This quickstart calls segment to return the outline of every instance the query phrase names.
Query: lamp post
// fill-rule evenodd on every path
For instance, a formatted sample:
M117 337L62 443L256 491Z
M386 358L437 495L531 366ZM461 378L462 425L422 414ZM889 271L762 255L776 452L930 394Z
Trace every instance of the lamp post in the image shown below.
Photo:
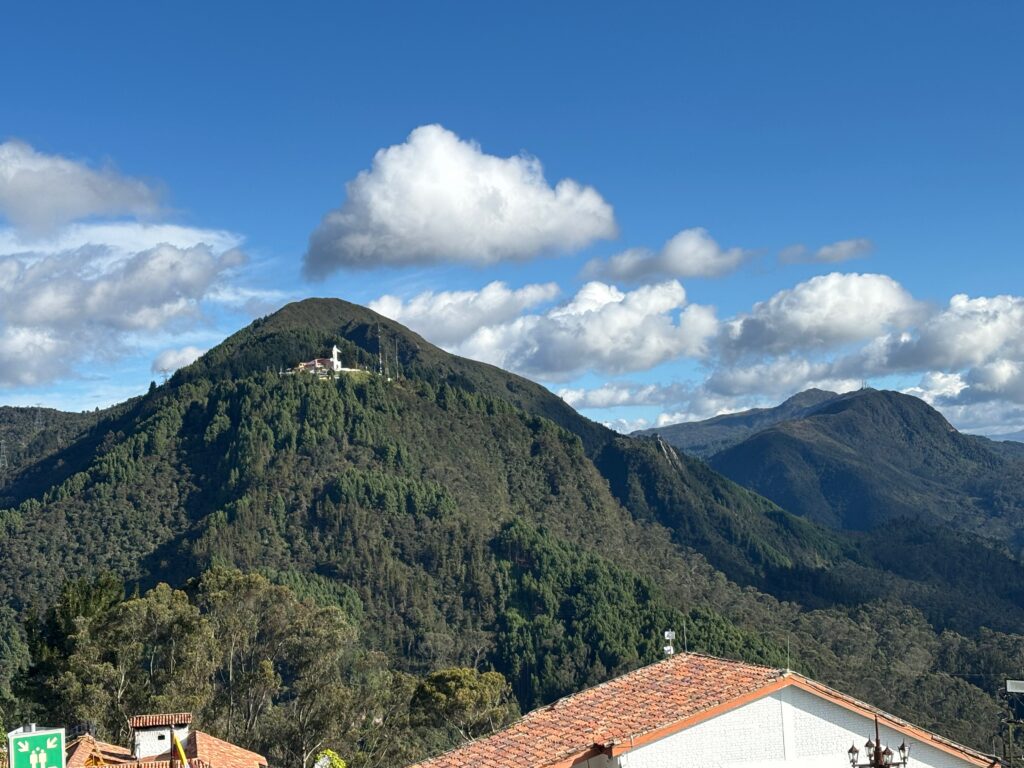
M876 715L875 720L875 738L873 742L870 738L865 744L866 762L862 763L858 762L860 751L854 744L847 752L851 768L905 768L909 761L910 748L904 740L898 748L899 760L895 760L893 751L887 746L883 748L880 738L878 720Z

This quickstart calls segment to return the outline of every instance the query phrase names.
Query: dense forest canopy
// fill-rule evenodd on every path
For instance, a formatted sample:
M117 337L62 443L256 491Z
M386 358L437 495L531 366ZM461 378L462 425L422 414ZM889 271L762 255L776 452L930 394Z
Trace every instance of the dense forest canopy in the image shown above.
M951 737L988 750L1000 729L1000 681L1024 668L1024 566L1003 547L945 526L895 519L859 533L831 530L790 513L653 437L625 438L583 418L542 387L498 369L448 355L390 320L337 300L309 300L257 321L151 392L77 426L65 444L40 453L0 479L0 705L4 722L94 723L103 738L123 739L126 717L142 710L194 710L201 728L268 754L275 765L307 768L318 751L329 747L351 766L401 765L487 731L523 711L659 658L663 630L674 628L690 649L797 670ZM337 343L344 358L375 373L367 376L282 376L279 369L327 353ZM377 374L378 344L392 351L388 376Z

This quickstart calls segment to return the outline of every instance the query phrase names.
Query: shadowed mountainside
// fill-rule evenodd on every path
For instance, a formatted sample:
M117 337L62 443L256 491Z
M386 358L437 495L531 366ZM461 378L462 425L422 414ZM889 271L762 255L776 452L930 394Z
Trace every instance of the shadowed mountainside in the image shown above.
M830 527L865 530L899 518L921 520L1004 541L1019 549L1024 521L1024 466L1012 443L1000 444L980 437L958 433L936 410L918 398L890 391L862 390L828 400L805 415L777 423L710 457L711 466L739 483L767 497L792 512Z

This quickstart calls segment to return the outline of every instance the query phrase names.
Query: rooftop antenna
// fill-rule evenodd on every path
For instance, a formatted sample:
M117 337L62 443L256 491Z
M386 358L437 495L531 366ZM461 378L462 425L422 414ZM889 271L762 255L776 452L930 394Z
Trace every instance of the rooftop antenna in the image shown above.
M667 645L663 646L663 651L666 657L674 656L675 650L673 643L676 636L674 630L666 630L663 635Z
M382 376L384 371L383 358L383 354L381 332L379 323L377 323L378 345L378 374Z
M6 449L6 440L0 440L0 471L9 469L9 462Z

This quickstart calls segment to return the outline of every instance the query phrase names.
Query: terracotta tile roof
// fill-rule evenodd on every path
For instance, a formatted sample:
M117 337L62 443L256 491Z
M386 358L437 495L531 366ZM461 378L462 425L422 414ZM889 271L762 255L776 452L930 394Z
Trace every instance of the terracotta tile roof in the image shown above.
M138 715L130 718L129 724L132 729L155 727L178 726L191 724L193 718L191 713L170 713L168 714L152 714Z
M256 768L267 766L267 759L259 754L222 740L200 731L195 731L191 734L186 747L186 756L195 757L214 768Z
M694 654L679 654L664 661L647 666L529 713L509 728L419 764L419 768L506 768L513 765L523 768L539 768L552 765L631 740L767 686L782 677L783 671Z
M131 750L120 746L100 741L88 733L69 742L66 747L66 768L83 768L87 766L110 765L120 765L134 761Z
M695 654L680 654L640 669L531 712L506 729L410 767L419 768L567 768L581 760L601 754L619 755L792 684L870 718L876 716L889 727L980 767L999 765L994 758L938 736L793 672Z
M267 766L268 762L264 756L215 737L201 731L192 731L182 745L190 764L198 762L210 768L258 768ZM137 763L126 768L172 768L162 764L174 762L173 768L180 768L175 754L171 751L149 757L146 763ZM149 765L149 763L160 763L160 765Z

